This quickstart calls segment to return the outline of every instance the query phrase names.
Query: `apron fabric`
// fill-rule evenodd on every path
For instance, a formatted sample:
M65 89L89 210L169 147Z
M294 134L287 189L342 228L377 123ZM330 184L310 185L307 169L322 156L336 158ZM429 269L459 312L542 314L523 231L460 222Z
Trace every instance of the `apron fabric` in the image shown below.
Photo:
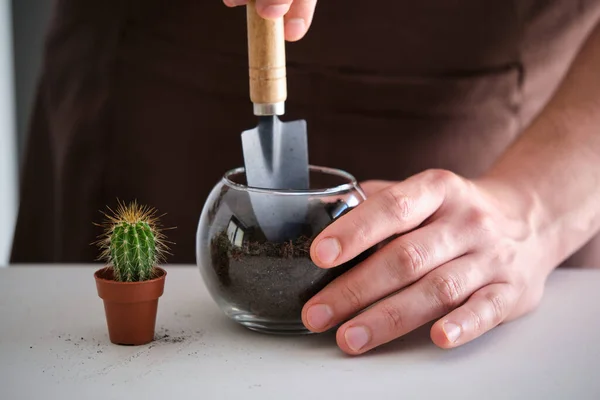
M58 0L47 37L44 62L28 139L28 147L22 170L20 204L11 263L94 262L99 250L91 244L102 231L93 223L102 221L101 209L135 199L166 214L162 219L172 243L168 263L195 263L195 236L201 209L209 193L226 170L243 165L240 132L257 125L248 94L245 8L229 9L219 0L96 0L90 1ZM450 0L378 0L377 11L356 0L341 2L319 1L312 28L304 40L287 44L288 98L284 120L307 119L310 163L344 169L359 179L402 179L428 168L445 168L469 178L480 176L542 110L600 15L600 0ZM576 266L600 266L600 239L593 240L565 264Z

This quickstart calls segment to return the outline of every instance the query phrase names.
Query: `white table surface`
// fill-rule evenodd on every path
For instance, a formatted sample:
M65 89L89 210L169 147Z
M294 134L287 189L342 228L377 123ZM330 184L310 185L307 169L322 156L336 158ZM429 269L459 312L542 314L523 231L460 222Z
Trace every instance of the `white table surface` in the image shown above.
M272 399L489 399L600 399L600 270L559 270L550 277L542 304L535 312L522 319L501 326L472 343L450 351L437 348L428 338L428 326L366 355L355 357L347 356L337 348L333 334L296 337L279 337L252 332L226 319L208 295L196 266L169 266L165 292L160 301L157 319L157 337L170 336L145 346L131 347L112 345L108 340L102 301L97 294L92 274L97 266L18 266L0 270L0 400L37 399Z

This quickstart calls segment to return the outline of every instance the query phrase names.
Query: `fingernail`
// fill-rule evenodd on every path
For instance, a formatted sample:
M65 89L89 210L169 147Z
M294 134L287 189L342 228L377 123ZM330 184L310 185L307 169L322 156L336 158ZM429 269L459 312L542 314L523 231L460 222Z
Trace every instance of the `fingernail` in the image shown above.
M304 34L306 29L306 25L304 19L300 18L291 18L286 23L286 31L287 35L291 40L295 40L300 37Z
M355 326L357 327L352 327L346 330L345 334L345 338L346 342L351 349L356 352L361 350L368 342L370 337L369 331L365 327L361 326Z
M318 304L310 307L307 312L307 320L310 327L317 329L322 329L328 326L333 318L333 313L331 308L327 305L322 304Z
M285 4L280 4L276 5L271 5L266 7L262 10L262 14L264 18L278 18L282 17L287 13L289 9L289 5Z
M338 240L333 238L325 238L319 242L316 248L316 253L317 257L322 263L329 264L333 263L337 259L340 254L341 250L340 244Z
M227 5L234 6L241 6L247 4L248 0L224 0Z
M449 342L454 343L460 337L462 330L462 328L458 325L450 322L447 322L443 325L443 329L446 336Z

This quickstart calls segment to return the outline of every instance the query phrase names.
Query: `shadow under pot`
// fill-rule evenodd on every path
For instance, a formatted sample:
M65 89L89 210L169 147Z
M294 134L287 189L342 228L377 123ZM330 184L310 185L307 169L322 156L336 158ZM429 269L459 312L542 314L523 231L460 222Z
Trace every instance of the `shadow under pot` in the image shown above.
M311 333L302 323L301 312L305 303L333 280L362 261L371 253L371 249L342 265L331 269L320 269L310 259L310 247L313 240L324 228L364 201L366 197L353 176L343 171L324 167L310 166L310 190L273 190L248 187L243 167L228 171L210 193L199 220L196 242L197 263L208 291L222 311L233 320L252 330L275 334L306 334Z

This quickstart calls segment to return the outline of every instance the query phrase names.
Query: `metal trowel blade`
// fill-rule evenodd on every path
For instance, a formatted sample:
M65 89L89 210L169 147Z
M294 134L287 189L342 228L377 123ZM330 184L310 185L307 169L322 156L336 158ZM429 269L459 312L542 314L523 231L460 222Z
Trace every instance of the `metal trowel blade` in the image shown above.
M277 116L259 117L258 127L242 132L242 141L246 176L248 186L266 189L291 190L305 190L309 188L309 170L306 122L302 120L283 122ZM250 192L251 201L258 223L269 241L281 242L296 237L305 221L308 204L307 196L279 196L256 192Z
M259 117L259 125L255 128L242 133L242 142L247 181L249 186L271 189L289 189L304 190L309 188L309 177L307 137L306 121L302 120L283 122L276 116Z

